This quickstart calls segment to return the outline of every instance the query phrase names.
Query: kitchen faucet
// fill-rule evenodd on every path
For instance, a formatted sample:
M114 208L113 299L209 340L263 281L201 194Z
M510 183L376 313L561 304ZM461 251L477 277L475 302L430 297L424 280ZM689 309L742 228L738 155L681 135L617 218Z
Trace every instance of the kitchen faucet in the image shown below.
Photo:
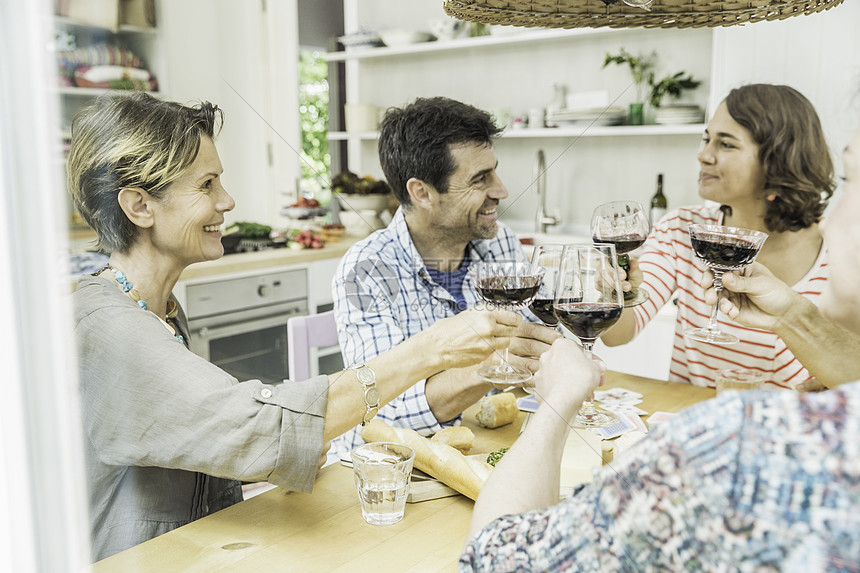
M538 208L535 220L536 225L534 230L538 233L546 233L548 226L554 226L560 224L561 220L557 210L555 215L549 215L546 211L546 188L545 184L546 178L546 174L545 155L543 150L539 150L538 152L534 175L534 183L538 198Z

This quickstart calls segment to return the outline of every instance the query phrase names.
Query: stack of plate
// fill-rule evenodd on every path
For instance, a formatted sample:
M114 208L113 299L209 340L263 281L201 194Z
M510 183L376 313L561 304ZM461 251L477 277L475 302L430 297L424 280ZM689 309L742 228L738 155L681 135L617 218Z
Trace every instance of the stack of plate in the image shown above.
M655 116L655 123L667 125L701 123L704 115L702 108L695 105L665 105L656 109Z
M551 114L547 117L547 121L563 125L617 125L623 123L627 115L624 109L616 107L597 107L595 108L565 109Z
M351 49L364 49L382 46L383 44L381 37L375 32L362 30L361 31L337 37L338 41L346 48Z

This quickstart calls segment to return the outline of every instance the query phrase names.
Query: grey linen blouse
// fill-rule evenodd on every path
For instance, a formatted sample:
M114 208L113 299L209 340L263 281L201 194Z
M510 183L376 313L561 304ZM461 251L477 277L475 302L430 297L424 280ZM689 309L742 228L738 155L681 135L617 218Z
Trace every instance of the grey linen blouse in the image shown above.
M291 490L312 491L322 449L328 382L324 375L305 381L268 386L256 380L242 382L190 351L171 334L153 313L142 310L107 278L83 276L74 295L74 332L77 346L92 543L92 560L99 560L243 500L240 481L266 481ZM181 309L176 320L185 339L189 340L186 317Z

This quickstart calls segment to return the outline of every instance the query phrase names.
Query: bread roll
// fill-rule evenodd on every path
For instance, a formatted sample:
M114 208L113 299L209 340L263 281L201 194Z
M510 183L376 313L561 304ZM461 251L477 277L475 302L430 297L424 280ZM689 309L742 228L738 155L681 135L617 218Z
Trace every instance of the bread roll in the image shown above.
M501 393L483 397L478 403L478 410L476 414L477 422L482 426L488 428L496 428L511 423L517 419L519 412L516 397L512 394L508 392Z
M456 449L461 453L465 455L469 453L473 445L474 439L474 434L469 428L462 426L454 426L444 428L435 434L430 441L446 444Z
M449 445L433 441L420 435L412 429L394 428L376 418L364 426L360 434L366 442L377 442L386 441L404 444L415 450L414 467L430 475L471 499L475 500L493 467L478 458L467 458L461 453Z

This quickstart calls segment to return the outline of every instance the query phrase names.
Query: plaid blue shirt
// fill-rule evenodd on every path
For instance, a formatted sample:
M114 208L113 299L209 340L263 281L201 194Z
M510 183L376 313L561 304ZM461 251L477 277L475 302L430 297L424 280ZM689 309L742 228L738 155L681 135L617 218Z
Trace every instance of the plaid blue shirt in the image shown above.
M344 363L348 365L360 364L388 350L404 340L424 330L441 318L453 316L460 310L453 296L431 278L424 261L414 246L402 210L398 209L388 227L373 234L351 247L340 263L333 282L334 307ZM378 417L393 426L411 428L425 436L443 428L431 412L424 393L426 380L422 380L379 410ZM488 240L473 240L466 248L464 265L476 261L527 261L519 240L501 221L496 238ZM333 450L340 454L362 443L359 426L333 441ZM467 308L480 301L471 281L471 277L467 275L462 287ZM450 426L459 422L460 416L445 423Z

